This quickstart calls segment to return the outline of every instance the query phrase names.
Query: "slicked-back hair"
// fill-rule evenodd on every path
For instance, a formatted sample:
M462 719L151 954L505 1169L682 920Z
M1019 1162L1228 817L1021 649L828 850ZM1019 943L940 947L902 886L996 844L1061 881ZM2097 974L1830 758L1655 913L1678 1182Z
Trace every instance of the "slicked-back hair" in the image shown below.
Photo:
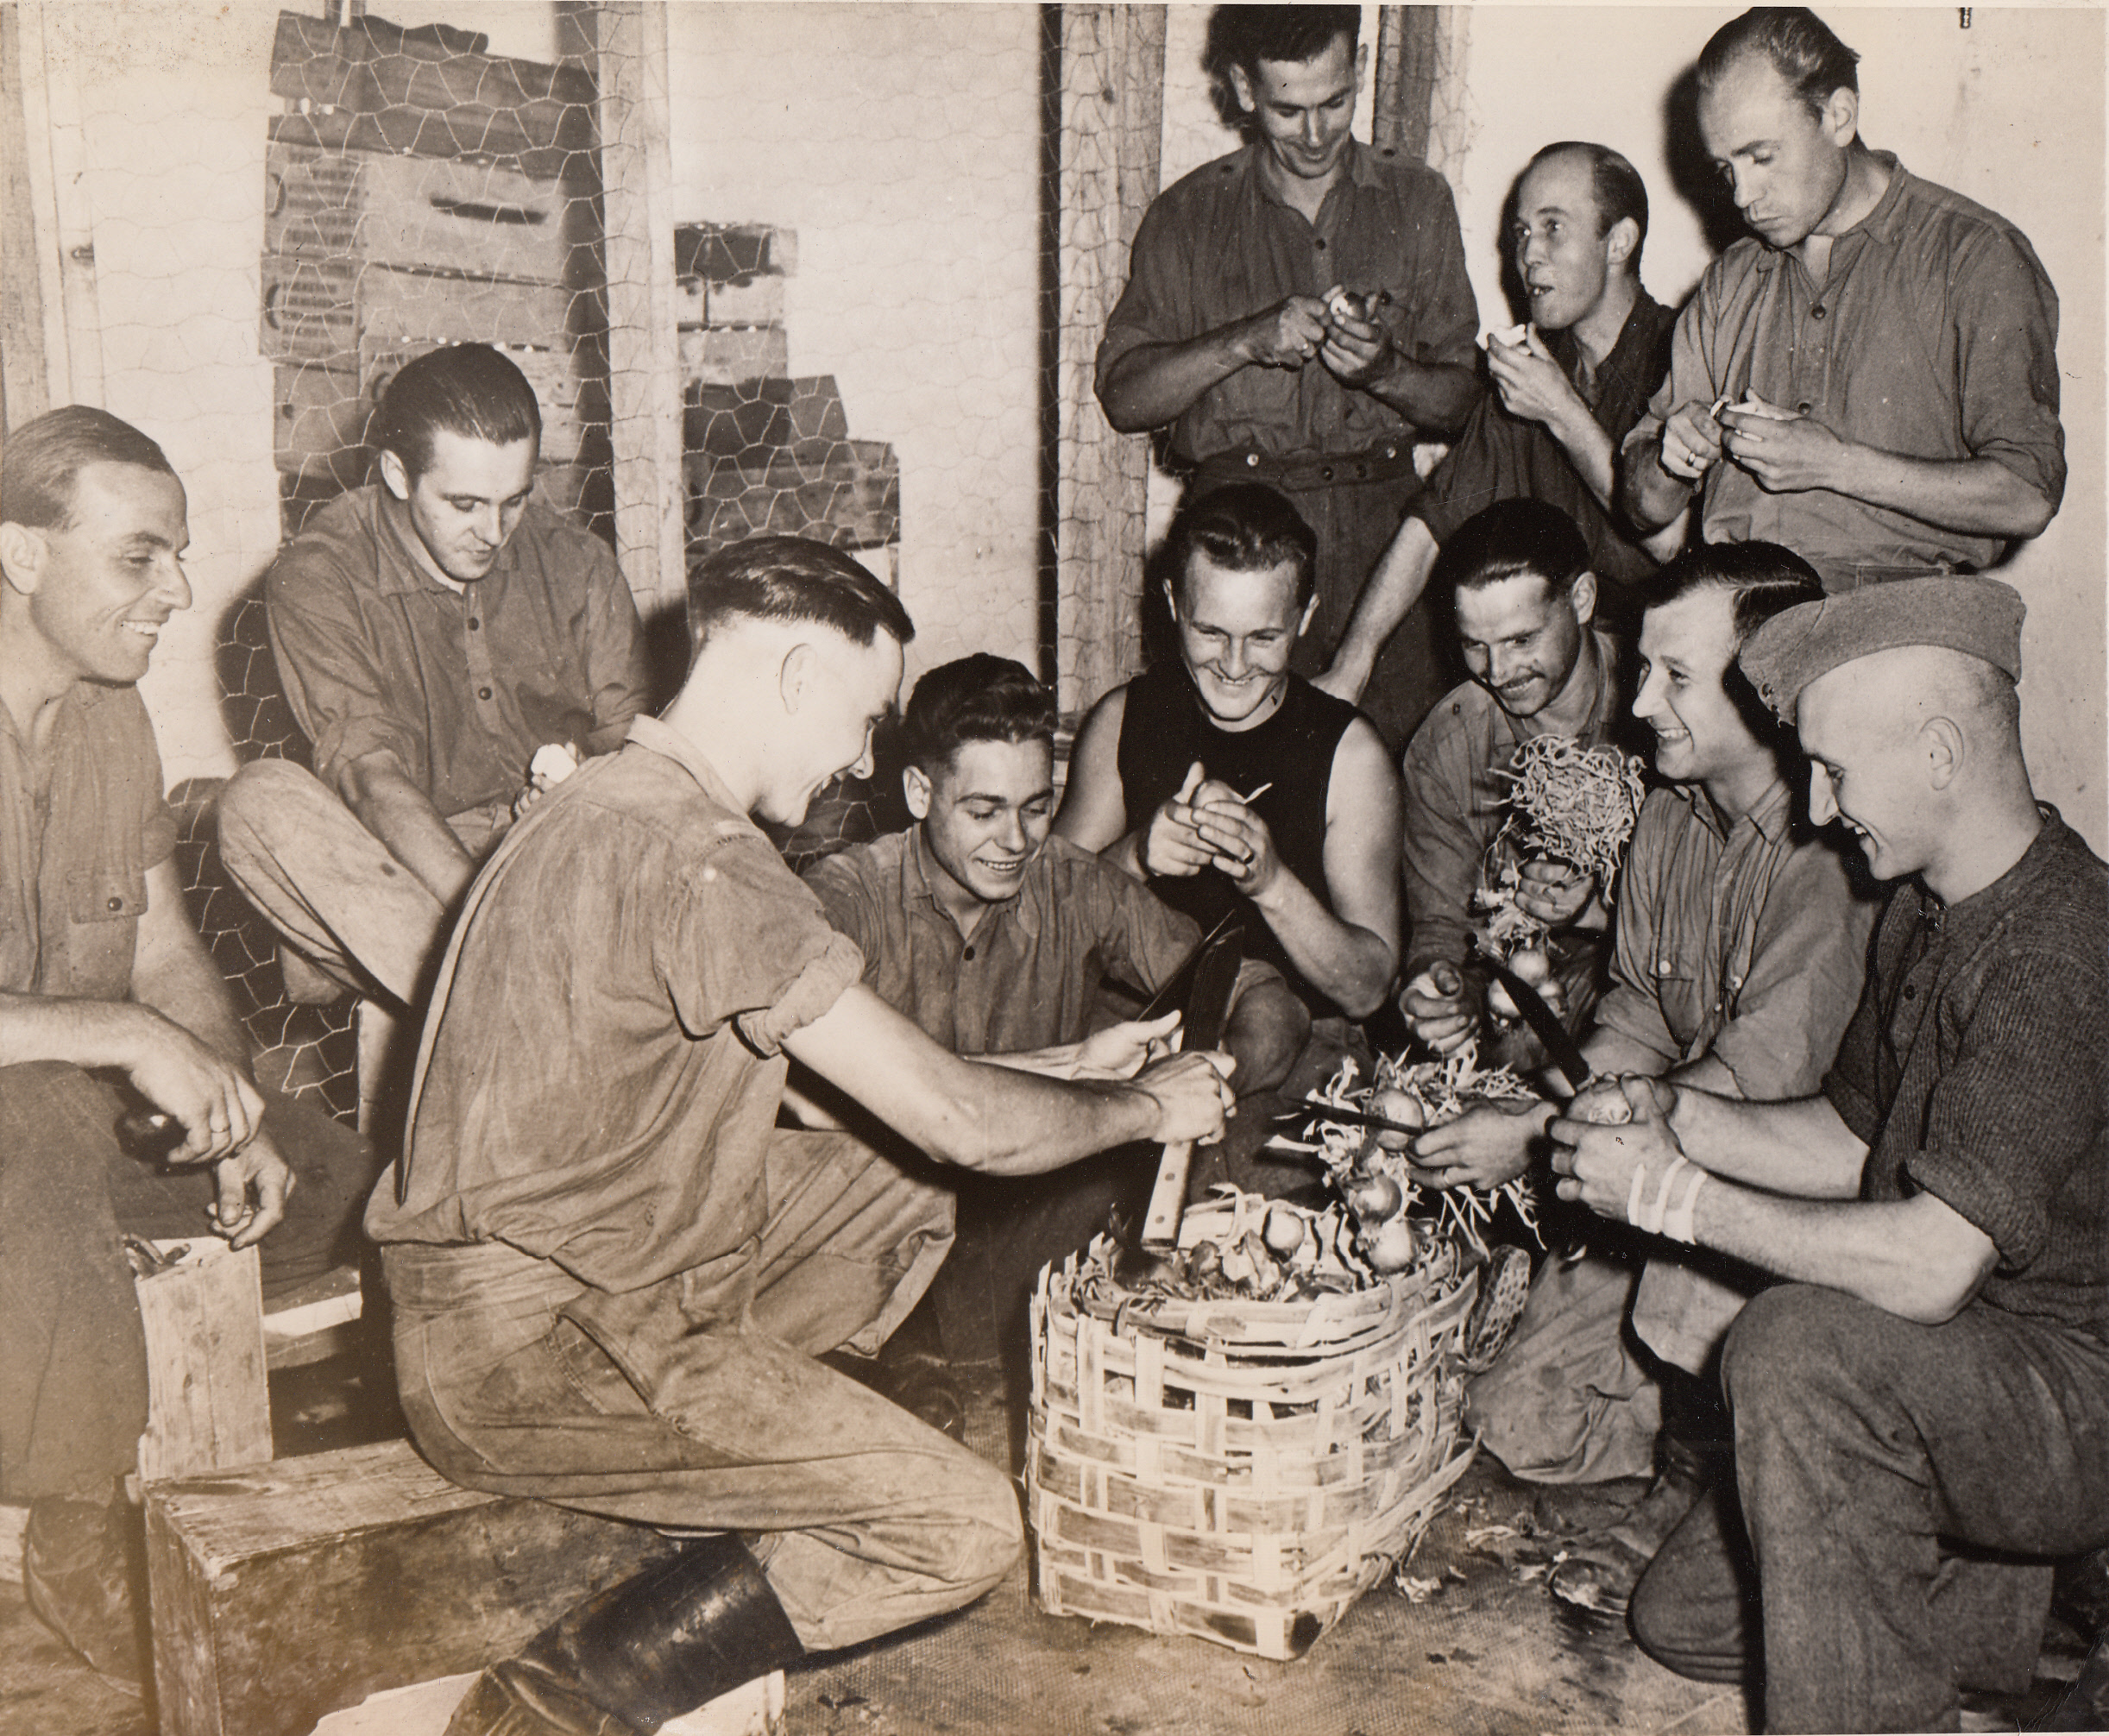
M1650 218L1646 186L1635 167L1621 154L1605 146L1586 141L1564 141L1547 145L1533 154L1524 172L1526 175L1540 164L1566 153L1583 154L1590 164L1601 239L1620 220L1632 219L1639 234L1626 267L1637 276Z
M1293 563L1296 576L1294 606L1300 613L1308 603L1313 590L1317 540L1315 532L1285 495L1262 483L1234 483L1210 491L1183 505L1168 535L1165 570L1171 576L1175 597L1184 607L1184 586L1193 554L1202 552L1218 568L1236 571L1262 571Z
M1859 59L1814 13L1804 8L1753 8L1722 27L1706 43L1697 61L1697 78L1702 89L1716 85L1741 58L1750 53L1764 57L1811 112L1819 116L1833 92L1842 88L1858 93L1856 66Z
M1230 67L1237 66L1256 79L1258 61L1302 64L1317 59L1337 37L1345 36L1350 60L1358 46L1362 9L1350 5L1259 4L1218 4L1211 14L1204 56L1206 68L1218 80L1226 79Z
M847 553L810 539L787 536L754 538L717 551L699 563L689 576L689 603L696 646L700 651L715 628L733 619L823 625L861 646L869 646L881 631L904 646L913 639L915 628L903 606L889 588Z
M464 343L433 350L405 364L386 387L369 437L371 449L394 452L413 482L430 466L436 433L441 431L504 447L526 438L539 443L541 419L534 391L519 368L494 347L480 343Z
M1738 654L1762 623L1800 603L1821 601L1825 594L1819 575L1805 560L1786 547L1764 541L1704 544L1688 550L1651 576L1640 589L1643 609L1654 609L1697 593L1711 590L1731 593L1734 648Z
M978 652L930 670L917 681L903 716L902 741L905 760L929 774L946 765L962 745L977 740L1016 744L1038 740L1052 745L1058 718L1054 694L1015 660Z
M1466 521L1442 544L1432 577L1439 595L1489 586L1516 576L1531 576L1543 579L1553 596L1566 596L1590 564L1590 551L1583 535L1565 513L1546 502L1520 497L1496 502Z
M158 444L132 425L101 409L73 405L50 411L9 433L0 451L0 520L36 529L65 530L72 524L79 472L98 462L125 464L174 476L174 469Z

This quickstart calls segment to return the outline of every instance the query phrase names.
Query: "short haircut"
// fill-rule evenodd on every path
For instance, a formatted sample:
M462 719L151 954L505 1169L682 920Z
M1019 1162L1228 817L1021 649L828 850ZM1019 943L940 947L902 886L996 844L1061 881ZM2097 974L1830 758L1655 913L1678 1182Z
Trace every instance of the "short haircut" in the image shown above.
M1218 4L1210 16L1204 59L1206 68L1217 79L1224 79L1233 65L1255 77L1259 60L1303 65L1318 58L1337 37L1345 36L1350 58L1358 45L1362 9L1353 5L1257 4Z
M691 626L699 650L717 626L739 618L786 623L808 622L827 626L859 645L868 647L881 631L905 646L915 637L913 624L897 596L849 554L810 539L786 535L752 538L715 552L698 563L689 578Z
M1535 154L1526 167L1525 173L1552 158L1571 152L1584 155L1590 164L1600 237L1620 220L1631 219L1636 225L1639 235L1627 266L1636 276L1649 223L1648 197L1640 174L1624 155L1605 146L1584 141L1564 141L1547 145Z
M1765 621L1798 604L1823 601L1825 593L1819 576L1805 560L1784 546L1764 541L1701 544L1676 557L1643 583L1639 593L1643 609L1654 609L1701 591L1720 591L1733 594L1732 620L1736 653Z
M0 520L36 529L63 530L71 526L79 471L98 462L125 464L173 476L176 473L159 445L140 431L102 409L73 405L47 412L9 433L0 451Z
M903 716L903 745L906 761L929 773L947 764L961 745L979 740L1016 744L1038 740L1052 743L1058 721L1054 694L1017 661L979 652L930 670L917 681Z
M1432 576L1440 594L1478 588L1524 575L1539 577L1556 597L1567 595L1590 564L1590 551L1582 533L1565 513L1543 501L1519 497L1495 502L1465 522L1442 544Z
M528 438L538 443L542 420L534 391L519 368L494 347L481 343L465 343L432 350L402 366L385 388L368 442L375 451L393 451L413 481L430 465L436 433L442 431L502 446Z
M1167 566L1176 601L1183 593L1184 580L1194 553L1205 553L1217 567L1236 571L1261 571L1293 563L1296 575L1294 606L1300 613L1313 594L1317 542L1315 532L1284 495L1265 484L1244 481L1215 488L1183 505L1167 537Z
M1812 113L1819 115L1832 94L1841 88L1858 92L1856 66L1859 58L1815 15L1804 8L1753 8L1717 30L1703 48L1697 65L1697 78L1702 89L1716 85L1744 55L1757 54L1766 60Z

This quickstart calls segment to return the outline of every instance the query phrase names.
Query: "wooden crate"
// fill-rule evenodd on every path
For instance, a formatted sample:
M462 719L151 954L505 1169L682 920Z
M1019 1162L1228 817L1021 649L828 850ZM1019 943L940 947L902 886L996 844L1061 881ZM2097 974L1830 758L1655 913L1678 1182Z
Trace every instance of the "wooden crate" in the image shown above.
M134 1281L147 1348L149 1420L139 1443L138 1475L142 1482L194 1476L226 1468L263 1464L272 1455L258 1251L253 1247L235 1253L217 1236L155 1244L178 1263Z
M726 387L771 377L784 377L789 372L787 331L780 325L732 328L709 327L681 330L677 334L680 371L685 387Z
M654 1532L527 1500L506 1499L461 1488L439 1477L402 1442L280 1461L247 1471L149 1486L145 1493L157 1689L163 1736L305 1736L324 1714L355 1705L379 1690L479 1669L512 1652L577 1601L670 1556L675 1546Z
M267 254L261 257L261 354L274 362L319 363L343 368L356 366L358 346L358 269L354 262Z
M577 460L585 437L583 358L560 333L555 342L547 344L492 343L520 369L535 393L543 425L538 456L545 462L567 464ZM378 405L390 381L404 364L441 346L433 341L394 340L368 335L361 342L359 375L363 397L368 405Z
M368 462L363 443L371 402L361 394L357 373L310 364L274 368L274 456L278 470L303 479L332 481L345 488L363 481Z
M357 324L360 343L420 340L434 345L471 342L569 349L572 334L572 292L560 285L437 275L368 265L356 273Z
M759 462L692 454L683 460L690 492L688 532L690 549L712 549L755 535L784 534L809 537L842 548L884 547L899 539L899 470L894 450L887 443L844 440L802 442L791 450L771 452Z
M1125 1305L1103 1315L1080 1302L1075 1257L1060 1271L1044 1267L1032 1305L1032 1386L1026 1459L1028 1512L1036 1538L1037 1594L1045 1610L1196 1637L1273 1659L1300 1657L1417 1539L1475 1450L1459 1444L1462 1385L1454 1358L1476 1288L1476 1275L1404 1272L1368 1291L1287 1304L1195 1304L1170 1327Z

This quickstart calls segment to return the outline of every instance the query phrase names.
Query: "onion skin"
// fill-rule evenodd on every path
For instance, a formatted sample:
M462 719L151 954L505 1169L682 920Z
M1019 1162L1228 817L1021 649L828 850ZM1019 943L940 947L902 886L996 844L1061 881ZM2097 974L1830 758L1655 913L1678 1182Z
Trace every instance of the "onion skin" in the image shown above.
M1365 1229L1357 1243L1363 1258L1376 1270L1387 1274L1403 1270L1413 1263L1418 1252L1416 1238L1408 1219L1399 1216L1374 1229Z
M1268 1249L1277 1255L1290 1255L1300 1250L1306 1239L1307 1225L1302 1216L1290 1208L1278 1205L1268 1210L1262 1235Z
M1542 987L1552 981L1553 973L1550 958L1545 951L1533 947L1519 950L1507 960L1508 968L1521 980L1536 987Z
M1343 1193L1350 1207L1365 1225L1391 1219L1398 1214L1403 1203L1403 1193L1395 1179L1388 1175L1378 1173L1353 1179L1343 1186Z
M1425 1114L1418 1099L1404 1089L1386 1086L1375 1091L1368 1105L1369 1112L1417 1131L1425 1126ZM1372 1137L1380 1148L1394 1152L1405 1149L1413 1135L1409 1132L1401 1132L1388 1129L1373 1129Z

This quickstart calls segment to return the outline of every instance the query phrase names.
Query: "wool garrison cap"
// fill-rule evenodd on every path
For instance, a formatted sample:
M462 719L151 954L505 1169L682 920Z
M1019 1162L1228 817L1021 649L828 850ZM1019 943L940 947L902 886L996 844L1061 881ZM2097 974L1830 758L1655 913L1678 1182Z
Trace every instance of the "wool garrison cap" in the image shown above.
M1737 661L1767 706L1791 726L1795 723L1798 696L1810 682L1841 664L1886 650L1918 646L1947 647L1992 664L2018 681L2021 672L2020 631L2026 608L2018 591L2004 582L1980 576L1938 575L1867 586L1789 608L1761 624L1742 649Z

